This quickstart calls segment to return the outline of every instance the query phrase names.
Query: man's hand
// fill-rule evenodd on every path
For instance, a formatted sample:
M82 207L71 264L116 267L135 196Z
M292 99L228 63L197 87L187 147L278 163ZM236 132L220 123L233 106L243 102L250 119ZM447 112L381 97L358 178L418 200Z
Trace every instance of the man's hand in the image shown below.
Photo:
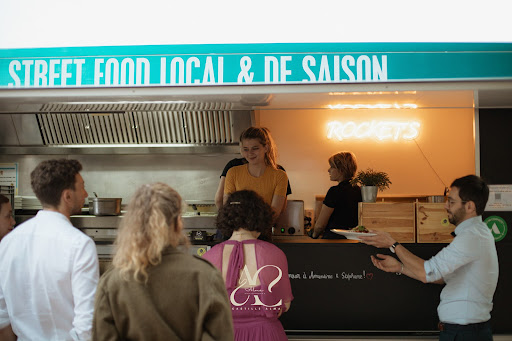
M392 246L395 242L395 241L388 232L380 231L369 230L369 232L376 234L375 236L371 236L363 235L359 236L359 239L365 244L374 246L378 248L388 248Z
M372 263L373 263L375 267L386 272L390 272L401 273L402 268L402 264L398 260L393 257L386 255L381 254L377 254L376 257L372 255L371 257Z
M320 235L322 231L315 231L315 229L313 228L311 229L310 229L307 235L313 239L317 239Z

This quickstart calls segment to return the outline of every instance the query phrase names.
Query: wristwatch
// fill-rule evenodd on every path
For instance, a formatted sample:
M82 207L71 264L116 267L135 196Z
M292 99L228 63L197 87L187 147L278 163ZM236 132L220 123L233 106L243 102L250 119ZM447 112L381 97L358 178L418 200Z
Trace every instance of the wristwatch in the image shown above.
M399 245L401 244L398 242L396 242L389 247L389 248L392 253L396 253L395 248Z

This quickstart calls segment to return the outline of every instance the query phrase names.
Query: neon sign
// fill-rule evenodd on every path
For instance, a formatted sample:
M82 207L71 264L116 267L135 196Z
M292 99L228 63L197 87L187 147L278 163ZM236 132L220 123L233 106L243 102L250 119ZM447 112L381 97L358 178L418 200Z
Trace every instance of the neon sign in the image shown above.
M401 104L393 103L395 104L387 103L380 103L378 104L344 104L328 105L328 109L416 109L419 107L415 104L407 103Z
M420 123L415 121L404 122L394 121L381 121L373 120L368 122L357 123L352 121L345 122L333 121L328 123L328 130L327 139L336 139L340 141L353 138L357 139L376 138L380 140L414 140L419 134Z

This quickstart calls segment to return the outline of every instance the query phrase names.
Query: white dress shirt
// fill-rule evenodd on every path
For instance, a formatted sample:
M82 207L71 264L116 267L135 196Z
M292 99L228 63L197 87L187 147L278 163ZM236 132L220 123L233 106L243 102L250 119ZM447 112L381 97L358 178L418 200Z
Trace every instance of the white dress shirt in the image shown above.
M17 227L3 239L0 246L0 328L10 325L19 340L90 340L91 334L95 293L99 276L99 268L96 247L91 239L73 226L65 216L57 212L42 210L33 218Z
M490 312L493 306L492 300L497 285L499 268L494 238L487 226L482 221L482 217L479 216L465 220L454 229L456 236L452 242L424 264L428 282L433 282L442 278L446 284L441 293L438 314L441 322L466 325L472 323L484 322L490 319Z

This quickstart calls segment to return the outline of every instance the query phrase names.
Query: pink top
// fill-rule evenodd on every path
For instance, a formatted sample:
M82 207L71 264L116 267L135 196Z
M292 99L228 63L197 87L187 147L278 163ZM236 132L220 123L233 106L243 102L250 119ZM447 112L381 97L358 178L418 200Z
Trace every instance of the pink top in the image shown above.
M240 241L229 240L215 246L202 256L223 272L222 259L225 245L234 245L231 253L226 274L225 283L232 308L233 319L258 316L272 319L276 319L281 309L285 309L284 303L293 301L293 297L288 272L287 260L285 254L276 246L267 242L255 239ZM256 257L257 273L246 276L249 283L239 283L240 273L244 271L245 262L244 257L244 253L254 252ZM260 284L256 284L256 274Z

